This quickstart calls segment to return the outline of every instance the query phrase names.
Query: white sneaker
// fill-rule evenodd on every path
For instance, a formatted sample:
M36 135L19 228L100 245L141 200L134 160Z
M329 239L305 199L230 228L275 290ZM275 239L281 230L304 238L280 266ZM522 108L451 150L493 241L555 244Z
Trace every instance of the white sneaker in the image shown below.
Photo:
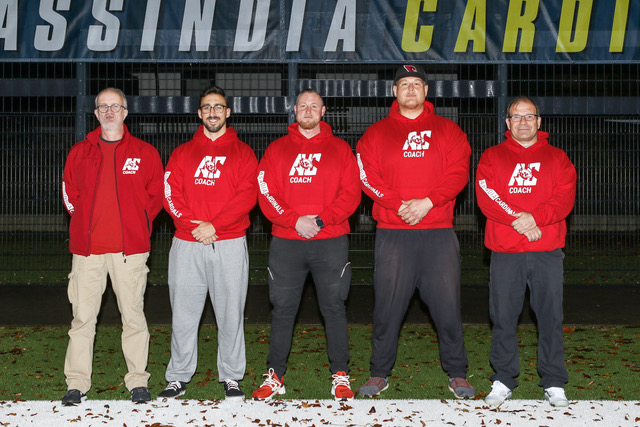
M565 395L564 389L560 387L550 387L545 390L545 399L548 400L551 405L555 407L565 407L569 406L569 402Z
M512 393L510 389L502 383L497 380L493 382L491 391L485 398L485 403L493 406L497 406L501 405L504 401L512 396Z

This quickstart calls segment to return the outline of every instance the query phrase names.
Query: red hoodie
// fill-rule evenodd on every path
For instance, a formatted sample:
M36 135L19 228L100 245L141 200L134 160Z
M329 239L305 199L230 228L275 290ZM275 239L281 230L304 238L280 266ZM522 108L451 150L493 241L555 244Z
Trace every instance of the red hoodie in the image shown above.
M270 144L260 162L258 180L260 188L259 203L264 215L273 223L272 234L277 237L298 240L307 240L297 234L295 227L298 218L303 215L317 214L326 226L312 239L324 239L338 237L350 232L348 220L360 203L361 195L355 158L349 145L343 140L333 135L331 127L325 122L320 121L321 133L309 139L300 133L297 122L288 126L289 134L278 139Z
M538 141L526 149L511 137L511 132L507 130L505 142L489 148L481 156L476 175L476 195L479 207L487 218L485 237L485 244L490 250L509 253L551 251L565 246L566 228L565 219L573 208L576 191L576 170L564 151L548 144L548 132L538 131ZM529 242L525 236L517 233L510 224L516 219L514 213L527 212L531 213L542 233L542 238L535 242Z
M413 120L400 114L398 103L394 100L388 117L376 122L367 129L357 146L358 160L362 189L374 200L373 215L378 222L377 227L396 229L422 229L451 228L453 224L453 212L456 197L469 181L469 159L471 151L466 135L454 122L435 114L433 105L429 101L424 101L424 112ZM397 214L402 202L412 199L429 197L434 206L418 225L411 226L403 221Z
M153 220L162 207L162 178L163 166L158 151L151 145L131 135L125 124L123 137L115 150L116 189L122 227L123 245L122 251L126 255L141 253L150 251L150 237ZM70 236L69 247L72 253L84 256L91 255L90 229L95 201L97 184L103 158L100 146L101 126L87 135L87 139L74 145L68 155L64 170L62 186L64 204L71 217L69 232Z
M248 214L255 205L257 194L257 184L255 180L258 163L254 152L248 145L239 140L235 130L228 126L226 132L214 141L205 136L202 124L191 140L179 146L172 152L165 171L164 180L165 190L164 207L172 217L176 228L175 237L189 241L197 241L190 233L198 225L189 221L193 220L210 221L214 227L219 240L233 239L244 236L250 223Z

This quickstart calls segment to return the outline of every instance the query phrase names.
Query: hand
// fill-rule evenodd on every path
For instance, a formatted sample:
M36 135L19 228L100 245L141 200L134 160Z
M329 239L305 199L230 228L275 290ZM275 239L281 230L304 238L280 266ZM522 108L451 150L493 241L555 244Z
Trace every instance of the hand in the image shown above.
M540 240L542 236L542 232L540 228L536 226L534 229L523 234L526 236L529 242L534 242Z
M316 219L317 215L305 215L299 217L296 223L295 228L298 233L298 235L306 239L310 239L316 236L321 230L316 223Z
M433 202L427 197L423 199L412 199L408 201L402 201L402 204L398 211L398 214L404 222L412 226L417 224L426 216L433 206Z
M192 236L199 242L206 244L210 244L217 239L216 231L214 227L211 223L207 221L195 220L191 220L192 223L198 224L191 232ZM205 243L206 240L209 243Z
M213 244L214 241L216 241L218 236L217 235L214 235L214 236L203 240L201 243L205 245L209 245Z
M517 232L521 235L533 230L537 225L535 220L532 214L528 212L520 212L515 214L517 219L512 222L511 225L515 230Z

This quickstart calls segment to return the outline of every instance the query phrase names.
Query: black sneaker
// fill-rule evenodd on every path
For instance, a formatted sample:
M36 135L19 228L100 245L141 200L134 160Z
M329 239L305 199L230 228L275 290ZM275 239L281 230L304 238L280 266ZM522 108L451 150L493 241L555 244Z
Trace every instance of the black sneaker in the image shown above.
M150 401L151 400L151 396L149 391L147 387L135 387L130 391L131 399L134 403L146 403Z
M173 381L168 383L164 390L158 395L158 398L176 398L186 393L186 383L179 381Z
M81 403L82 401L86 399L86 394L81 393L78 389L69 389L65 394L62 399L62 406L74 406Z
M231 400L240 399L244 399L245 395L239 386L237 381L233 380L224 380L224 384L225 398Z

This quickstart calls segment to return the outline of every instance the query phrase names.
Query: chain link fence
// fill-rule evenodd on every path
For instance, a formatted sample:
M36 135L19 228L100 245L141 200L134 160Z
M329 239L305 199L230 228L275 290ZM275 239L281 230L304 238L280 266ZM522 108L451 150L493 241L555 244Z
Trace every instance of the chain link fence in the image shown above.
M71 262L67 247L68 218L62 202L60 186L65 157L71 147L99 124L93 114L94 98L101 89L111 86L120 88L127 94L129 105L128 127L132 133L157 147L165 164L173 148L190 139L200 122L196 113L200 90L213 83L223 87L231 98L232 114L229 123L260 157L269 143L284 134L293 117L292 108L297 93L308 86L317 89L325 98L327 113L325 119L337 134L354 148L367 126L387 115L393 98L391 79L398 64L370 64L116 63L4 63L0 64L0 160L2 164L0 184L0 240L1 244L0 283L65 283ZM542 129L551 133L550 142L566 151L578 170L578 188L575 208L568 220L569 226L565 268L566 283L640 284L640 144L639 86L640 64L572 65L424 64L429 74L429 101L434 103L437 113L456 121L467 134L473 150L469 184L457 199L455 227L461 243L464 283L486 284L488 280L488 254L482 243L484 220L475 202L473 180L478 159L485 149L503 140L505 109L512 96L529 95L541 103ZM351 256L354 267L354 282L372 283L375 224L371 215L372 202L365 196L360 207L351 218ZM264 283L271 226L256 207L251 214L252 225L248 232L252 283ZM163 211L154 223L150 282L166 283L167 260L173 226L168 215Z

